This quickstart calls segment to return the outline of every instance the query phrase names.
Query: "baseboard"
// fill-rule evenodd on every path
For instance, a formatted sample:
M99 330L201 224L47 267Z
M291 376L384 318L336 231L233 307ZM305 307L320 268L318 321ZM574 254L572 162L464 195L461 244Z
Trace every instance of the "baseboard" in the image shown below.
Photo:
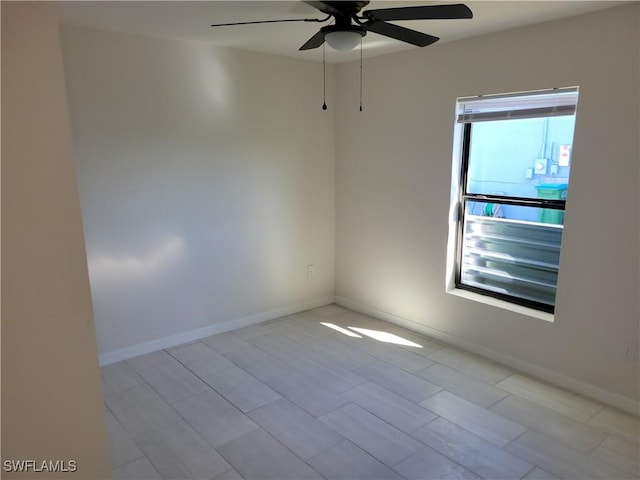
M640 402L636 400L601 388L547 369L540 366L506 354L467 341L460 338L384 311L379 310L350 300L343 297L336 296L335 303L346 308L368 315L408 329L447 344L470 352L477 355L499 363L547 382L604 403L637 416L640 411Z
M120 349L99 354L99 362L101 366L107 365L138 356L185 343L198 340L205 337L260 323L300 312L334 303L334 296L329 296L302 303L288 306L215 324L174 335L141 343Z

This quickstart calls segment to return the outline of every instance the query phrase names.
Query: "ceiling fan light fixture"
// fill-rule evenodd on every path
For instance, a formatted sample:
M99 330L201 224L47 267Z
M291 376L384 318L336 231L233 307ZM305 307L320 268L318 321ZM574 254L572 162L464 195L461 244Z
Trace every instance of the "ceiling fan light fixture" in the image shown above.
M326 32L324 38L327 43L335 50L340 51L349 51L359 45L362 37L367 33L363 28L353 26L347 29L343 28L337 29L333 29L336 27L324 27L330 30Z

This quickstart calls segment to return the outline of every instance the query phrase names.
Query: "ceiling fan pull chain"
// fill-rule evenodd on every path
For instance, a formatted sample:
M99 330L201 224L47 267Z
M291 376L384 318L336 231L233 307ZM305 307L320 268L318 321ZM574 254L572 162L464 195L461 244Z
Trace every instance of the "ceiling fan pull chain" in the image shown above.
M326 68L325 55L326 47L325 49L325 44L323 44L323 103L322 108L323 110L327 110L326 99Z
M359 109L361 113L363 109L362 106L362 95L363 75L363 62L362 43L362 39L361 37L360 44L360 104Z

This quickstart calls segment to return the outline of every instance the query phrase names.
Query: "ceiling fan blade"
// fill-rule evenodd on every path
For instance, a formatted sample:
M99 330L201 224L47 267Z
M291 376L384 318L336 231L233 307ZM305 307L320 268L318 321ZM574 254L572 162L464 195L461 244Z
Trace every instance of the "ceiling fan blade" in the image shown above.
M257 24L271 23L294 22L323 22L329 19L310 19L304 18L306 19L293 19L271 20L256 21L238 22L215 24L210 25L211 27L228 26L242 25Z
M386 9L370 10L363 12L365 18L386 21L415 20L442 19L450 19L473 18L473 13L465 4L452 4L450 5L438 5L391 8Z
M424 47L434 43L440 39L437 37L420 32L384 22L375 21L365 25L367 30L376 33L415 45L420 47Z
M311 37L308 41L299 48L300 51L305 50L314 49L319 47L325 42L324 36L324 32L318 31L315 35Z

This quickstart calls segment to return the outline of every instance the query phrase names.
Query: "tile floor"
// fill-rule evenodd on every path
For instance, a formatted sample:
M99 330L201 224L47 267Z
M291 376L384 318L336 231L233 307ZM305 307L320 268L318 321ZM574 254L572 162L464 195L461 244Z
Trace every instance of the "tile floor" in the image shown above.
M614 479L639 478L639 419L588 399L533 379L497 364L440 344L416 334L372 318L331 305L103 367L102 372L114 478L119 479L433 479Z

